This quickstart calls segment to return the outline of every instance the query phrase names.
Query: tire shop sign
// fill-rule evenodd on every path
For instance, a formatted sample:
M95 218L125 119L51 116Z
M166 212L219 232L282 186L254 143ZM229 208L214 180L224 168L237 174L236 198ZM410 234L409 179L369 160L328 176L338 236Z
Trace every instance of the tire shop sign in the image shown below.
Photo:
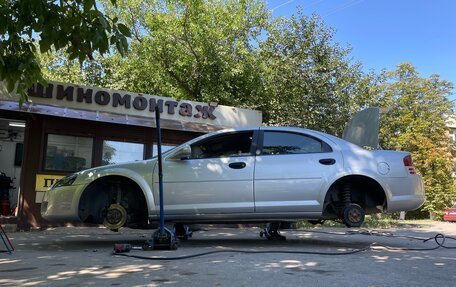
M216 107L207 105L189 102L179 102L175 100L167 98L151 97L141 94L137 94L78 86L49 83L46 88L38 83L28 90L28 96L31 98L38 98L53 99L67 104L72 102L81 105L85 105L86 108L95 105L99 107L109 107L111 111L120 110L118 111L132 110L138 112L145 111L154 113L157 105L161 113L165 112L166 114L171 115L177 114L183 117L190 117L214 120L217 118L214 112Z
M0 81L0 109L13 110L57 116L117 123L145 126L154 126L155 108L158 107L163 121L163 127L175 130L181 130L205 132L228 128L247 126L258 126L262 124L262 115L260 111L226 106L215 103L205 103L185 100L181 101L175 99L146 94L137 93L71 84L49 81L47 85L35 84L28 90L29 102L24 103L22 107L18 104L19 95L8 92L4 83Z

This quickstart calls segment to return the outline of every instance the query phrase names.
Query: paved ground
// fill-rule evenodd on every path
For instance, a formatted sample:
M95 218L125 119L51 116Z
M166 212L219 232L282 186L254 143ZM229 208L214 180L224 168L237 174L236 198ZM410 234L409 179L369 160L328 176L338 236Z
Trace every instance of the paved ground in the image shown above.
M431 251L412 251L390 250L377 246L371 250L349 255L330 256L286 253L244 254L240 253L223 253L176 261L166 260L151 261L110 255L115 242L130 242L138 245L151 235L151 230L135 230L125 229L118 233L113 233L102 228L82 228L68 227L42 231L10 233L10 238L17 249L12 254L0 253L0 286L206 286L456 286L456 249L439 249ZM295 230L283 232L287 237L286 242L272 242L258 237L259 228L235 229L210 229L196 232L190 241L183 242L177 251L133 251L129 254L153 257L173 257L215 250L239 249L253 251L283 251L344 252L367 247L375 242L398 248L431 248L436 246L434 241L423 242L418 240L361 235L342 235L319 233L327 231L341 233L349 230L344 228ZM378 230L382 232L391 232L395 234L428 238L441 231L448 236L456 237L456 224L446 223L437 223L427 226L412 225L404 229ZM446 245L456 247L456 241L447 240Z

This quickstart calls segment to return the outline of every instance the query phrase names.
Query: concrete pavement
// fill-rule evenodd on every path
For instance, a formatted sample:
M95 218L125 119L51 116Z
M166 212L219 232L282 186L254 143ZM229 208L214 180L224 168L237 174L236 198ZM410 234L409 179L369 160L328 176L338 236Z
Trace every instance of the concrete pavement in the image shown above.
M111 255L114 243L130 243L138 245L151 236L152 230L140 230L124 229L117 233L101 228L66 227L39 231L10 233L9 237L16 249L12 254L0 253L0 286L210 286L454 286L456 282L456 249L441 248L431 251L412 251L390 250L377 246L371 250L349 255L332 256L284 253L245 254L241 253L225 253L181 260L162 260L152 261ZM368 247L375 242L398 248L431 248L437 245L432 240L426 242L410 239L360 235L343 235L320 233L329 232L342 233L353 229L337 228L320 228L284 231L288 241L269 241L259 237L260 228L233 229L227 228L208 228L195 233L190 240L183 242L177 251L132 251L128 254L153 257L174 257L216 250L239 249L253 251L283 251L344 252ZM416 236L426 238L441 232L448 236L456 237L456 224L446 223L438 223L427 226L411 226L405 229L378 230L382 232L391 232L396 235ZM456 241L447 240L446 245L456 247Z

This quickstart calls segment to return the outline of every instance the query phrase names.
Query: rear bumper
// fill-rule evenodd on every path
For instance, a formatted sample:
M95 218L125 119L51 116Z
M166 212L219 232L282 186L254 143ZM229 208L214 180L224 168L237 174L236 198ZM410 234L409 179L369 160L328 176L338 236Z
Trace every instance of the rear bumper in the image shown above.
M387 211L390 212L405 211L409 211L417 209L423 205L425 201L424 188L422 179L420 175L410 175L406 177L396 178L389 178L385 181L387 186L388 193Z

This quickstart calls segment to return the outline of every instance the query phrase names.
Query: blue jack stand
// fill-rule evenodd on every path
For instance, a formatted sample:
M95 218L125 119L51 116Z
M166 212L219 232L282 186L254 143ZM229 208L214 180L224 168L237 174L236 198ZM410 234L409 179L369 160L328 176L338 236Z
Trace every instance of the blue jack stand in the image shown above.
M178 239L173 231L165 227L164 220L164 214L163 191L163 178L162 163L161 140L160 115L159 107L156 105L155 110L157 137L158 166L159 184L159 190L160 212L160 225L158 230L154 232L151 239L146 241L143 246L143 250L176 250L178 247Z
M190 227L190 226L180 223L176 223L175 225L174 223L174 232L176 236L179 240L187 240L192 237L193 232Z

